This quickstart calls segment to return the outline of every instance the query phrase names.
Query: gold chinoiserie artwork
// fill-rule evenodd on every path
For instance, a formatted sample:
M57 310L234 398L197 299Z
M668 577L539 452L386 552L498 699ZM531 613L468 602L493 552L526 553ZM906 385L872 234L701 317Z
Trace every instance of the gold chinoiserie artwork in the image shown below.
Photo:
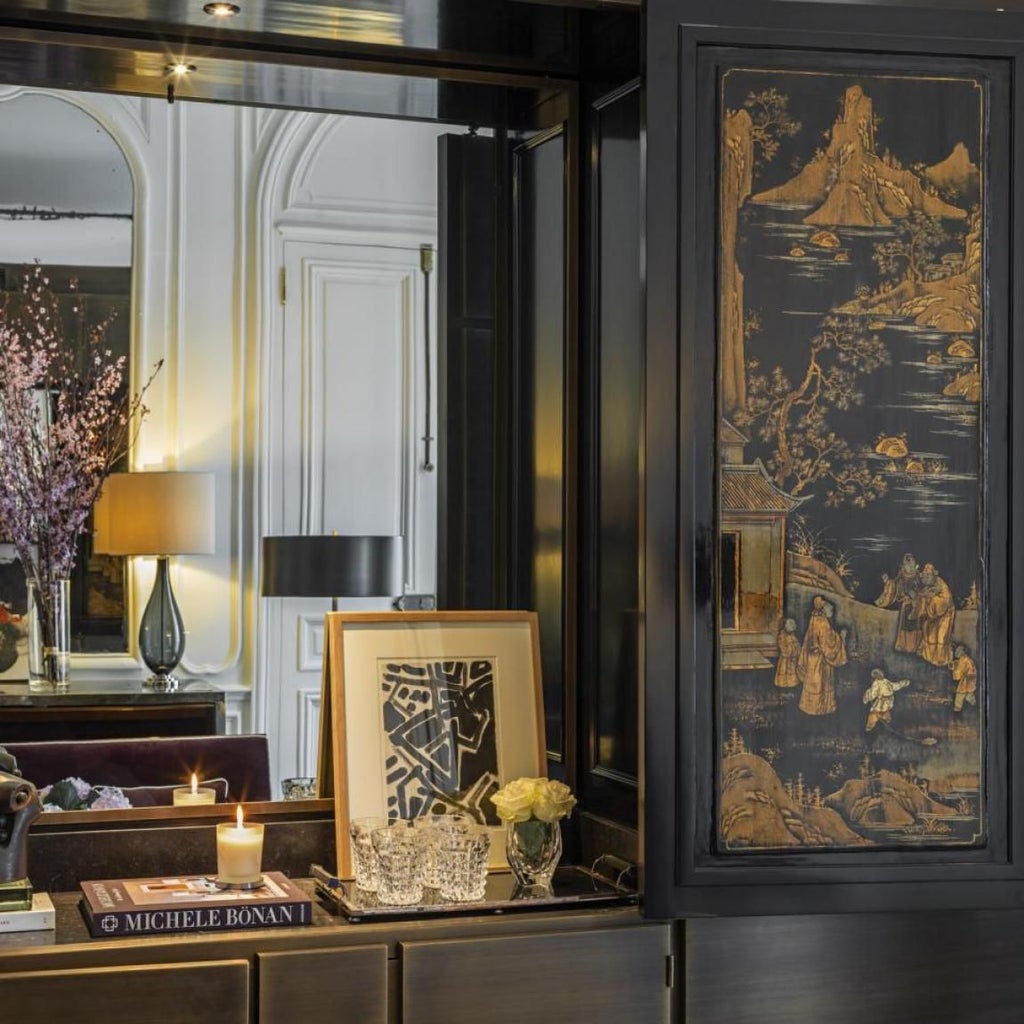
M983 270L986 187L986 86L971 77L835 73L732 66L720 74L719 270L717 465L719 547L717 561L717 849L723 853L984 846L986 840L984 784L983 522L983 369L988 345Z

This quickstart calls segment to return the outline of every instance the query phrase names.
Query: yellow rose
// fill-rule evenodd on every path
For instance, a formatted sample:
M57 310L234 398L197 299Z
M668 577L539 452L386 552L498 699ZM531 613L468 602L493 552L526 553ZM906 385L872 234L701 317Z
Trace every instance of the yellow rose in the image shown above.
M537 780L530 778L521 778L512 781L490 797L500 819L505 822L520 822L529 820L531 816L536 792Z
M553 780L542 779L538 780L533 807L533 815L541 821L552 822L561 819L570 813L576 802L568 786L561 782Z

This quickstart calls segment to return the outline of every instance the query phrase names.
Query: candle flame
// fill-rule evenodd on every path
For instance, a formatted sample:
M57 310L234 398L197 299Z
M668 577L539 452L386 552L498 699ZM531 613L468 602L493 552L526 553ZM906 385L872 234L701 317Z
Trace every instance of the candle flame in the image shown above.
M192 773L191 778L191 792L193 796L197 795L198 783L197 777L196 773Z
M242 809L239 804L236 808L236 827L241 830L243 827L243 814Z

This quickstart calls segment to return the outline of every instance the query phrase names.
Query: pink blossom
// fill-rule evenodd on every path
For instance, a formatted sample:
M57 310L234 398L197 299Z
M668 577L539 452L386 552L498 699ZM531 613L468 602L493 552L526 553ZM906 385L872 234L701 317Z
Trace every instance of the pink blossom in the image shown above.
M77 536L84 531L90 511L106 477L126 455L136 429L146 411L142 398L160 364L135 396L128 395L125 356L114 357L103 344L110 320L88 326L77 320L88 349L84 354L73 338L67 338L57 296L50 289L39 263L23 268L20 291L0 296L0 534L12 539L28 578L35 583L69 577L75 564ZM37 601L45 589L36 586Z

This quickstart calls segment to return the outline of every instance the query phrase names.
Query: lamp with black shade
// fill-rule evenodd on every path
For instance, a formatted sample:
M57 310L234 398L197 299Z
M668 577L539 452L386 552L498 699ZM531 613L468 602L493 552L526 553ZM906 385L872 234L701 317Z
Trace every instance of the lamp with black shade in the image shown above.
M94 511L95 534L93 548L96 553L127 556L157 556L157 566L153 590L140 621L139 654L152 674L144 683L153 689L172 690L177 688L178 680L173 674L184 653L185 633L182 617L172 590L168 565L168 556L179 555L211 554L215 551L214 476L209 473L177 472L116 473L108 477Z
M289 597L332 598L332 610L336 611L339 597L390 597L402 593L402 538L398 536L360 536L332 534L322 535L265 536L263 542L261 595L269 597Z

